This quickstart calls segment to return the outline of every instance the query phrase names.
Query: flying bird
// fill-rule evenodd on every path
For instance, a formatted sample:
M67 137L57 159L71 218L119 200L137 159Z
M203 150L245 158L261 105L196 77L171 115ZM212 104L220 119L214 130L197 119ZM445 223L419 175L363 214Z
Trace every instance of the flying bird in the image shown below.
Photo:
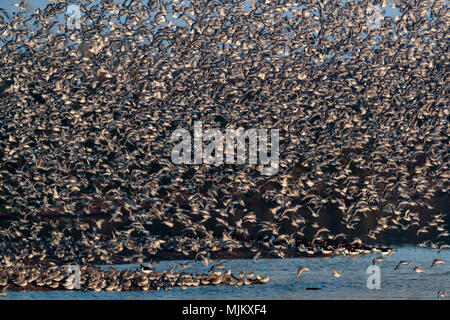
M297 279L301 279L300 278L303 272L310 272L310 269L308 267L302 266L300 265L298 269L297 275Z

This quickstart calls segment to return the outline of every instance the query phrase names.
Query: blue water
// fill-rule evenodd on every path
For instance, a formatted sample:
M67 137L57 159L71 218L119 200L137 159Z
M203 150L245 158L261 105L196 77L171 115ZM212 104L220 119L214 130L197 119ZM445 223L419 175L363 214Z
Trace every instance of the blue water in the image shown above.
M180 288L164 291L155 291L101 292L97 293L80 291L66 292L9 292L8 296L0 299L116 299L120 300L133 299L149 299L153 300L162 299L436 299L437 291L444 291L450 294L450 250L444 248L439 255L435 249L409 247L400 247L392 256L386 257L384 262L378 263L381 271L381 289L368 290L367 285L368 274L366 270L374 257L379 257L378 253L353 257L315 258L281 259L263 259L254 264L252 260L237 259L228 261L225 265L231 268L235 276L244 269L248 272L253 271L262 275L270 275L268 284L243 286L239 288L231 286L203 286L187 288L185 291ZM190 272L199 273L207 272L209 268L203 266L201 262L192 263ZM159 270L167 270L177 262L182 261L162 261L154 267ZM312 271L303 273L299 281L295 278L299 264L309 267ZM394 272L394 267L401 259L416 262L406 266L400 266L398 270ZM436 257L448 262L444 265L440 265L430 268L432 262ZM414 266L423 266L426 274L418 274L413 271ZM344 274L342 278L336 278L332 276L333 267ZM138 265L122 265L114 267L119 269L134 268ZM322 289L314 291L305 290L310 286Z

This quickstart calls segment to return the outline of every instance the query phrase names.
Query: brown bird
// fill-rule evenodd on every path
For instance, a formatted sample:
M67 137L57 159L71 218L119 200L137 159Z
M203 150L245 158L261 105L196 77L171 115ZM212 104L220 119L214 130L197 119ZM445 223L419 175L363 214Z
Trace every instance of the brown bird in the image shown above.
M303 272L310 272L310 269L307 267L300 265L297 272L297 278L298 280L301 276Z

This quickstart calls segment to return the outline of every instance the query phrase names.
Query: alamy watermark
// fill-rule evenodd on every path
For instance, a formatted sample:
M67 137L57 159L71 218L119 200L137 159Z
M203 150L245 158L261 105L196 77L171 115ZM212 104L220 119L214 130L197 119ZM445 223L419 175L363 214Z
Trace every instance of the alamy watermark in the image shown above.
M370 276L367 279L367 288L371 290L376 289L381 289L381 270L379 266L375 265L371 265L366 269L366 273Z
M369 5L366 10L366 15L367 19L366 22L368 29L372 30L373 29L377 29L381 27L381 21L383 18L382 9L378 6L373 5Z
M66 24L68 29L71 30L77 29L81 29L81 11L79 6L74 4L70 4L67 8L66 13L67 17L66 18Z
M70 276L66 279L66 283L64 285L67 289L71 290L76 289L78 290L81 289L81 274L80 267L77 265L68 265L66 271L69 275Z
M171 154L171 159L174 164L223 164L225 152L225 164L245 164L247 159L249 164L257 165L258 161L263 165L260 171L262 175L273 175L277 173L279 169L279 129L270 129L270 157L268 154L268 129L251 129L245 130L241 128L237 129L226 129L225 138L225 150L224 149L224 136L220 130L215 128L206 130L204 133L201 121L194 121L193 155L192 160L192 138L190 132L184 128L177 129L172 133L171 140L176 141L182 138L180 142L173 147ZM204 149L203 142L210 142ZM246 146L246 140L248 140L248 153ZM236 155L235 160L235 145L237 146Z

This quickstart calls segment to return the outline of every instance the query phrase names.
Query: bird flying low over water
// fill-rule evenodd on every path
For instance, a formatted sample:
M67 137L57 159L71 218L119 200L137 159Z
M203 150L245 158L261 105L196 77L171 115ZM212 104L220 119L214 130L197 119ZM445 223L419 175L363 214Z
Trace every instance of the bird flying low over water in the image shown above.
M222 262L211 266L209 270L207 271L209 272L213 271L215 269L221 270L225 268L225 262Z
M414 271L417 273L424 273L425 271L422 266L416 266L415 268L414 266Z
M261 251L258 251L253 258L254 263L257 264L257 262L259 258L261 255Z
M400 266L412 264L414 262L406 261L402 261L404 260L400 261L395 267L394 270L397 270Z
M438 255L443 249L447 248L450 248L450 245L448 244L444 244L440 245L437 252L438 252Z
M297 278L298 280L301 276L303 272L308 272L311 270L307 267L303 266L299 266L297 273Z
M431 267L433 267L440 264L444 264L447 263L443 260L439 259L434 259L431 265Z
M344 272L338 272L334 267L332 275L337 278L343 277L342 273Z
M379 258L374 258L372 261L372 265L374 265L378 262L383 262L384 260L384 258L378 257Z

